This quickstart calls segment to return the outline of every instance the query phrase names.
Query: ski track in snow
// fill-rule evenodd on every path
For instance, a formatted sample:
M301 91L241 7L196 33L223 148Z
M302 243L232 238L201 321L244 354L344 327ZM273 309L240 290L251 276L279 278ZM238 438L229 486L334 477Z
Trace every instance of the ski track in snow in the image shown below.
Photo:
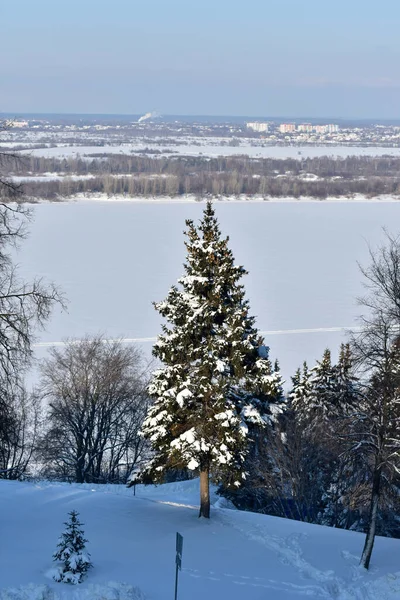
M236 585L243 586L250 586L254 588L262 588L270 590L290 592L291 591L295 592L296 596L301 595L320 595L321 589L317 586L311 586L309 585L301 586L281 581L259 577L227 573L220 573L212 571L206 572L201 572L196 569L183 568L182 571L195 579L204 578L213 581L219 581L224 579ZM319 596L322 598L333 598L330 594L329 596Z
M282 583L271 580L265 584L256 584L265 587L271 587L281 590L288 587L296 589L297 593L316 596L320 598L328 598L326 599L338 598L337 591L344 586L344 582L334 576L334 571L322 571L314 567L304 559L299 542L301 538L306 538L306 535L294 533L285 538L272 535L267 532L261 526L253 524L244 528L234 521L225 516L225 521L251 539L258 542L272 550L278 556L281 563L286 566L293 567L300 572L303 579L321 582L316 584L300 586L284 583L284 588L282 588Z
M394 574L372 581L360 581L365 574L364 570L359 567L359 558L343 550L342 557L345 562L354 562L350 567L350 580L346 581L342 578L335 576L334 570L321 570L315 567L305 560L300 542L308 538L307 534L297 533L290 534L286 537L279 537L268 532L267 525L262 525L258 523L246 524L231 518L228 512L224 512L222 519L230 526L238 530L249 538L272 550L276 554L283 565L296 569L304 579L313 581L316 583L301 586L284 582L275 581L271 579L255 578L226 574L225 576L237 578L234 582L240 585L249 585L271 589L278 591L292 590L296 597L300 595L313 596L321 599L334 600L388 600L394 597L400 597L400 581L399 574Z
M341 332L356 331L360 330L360 327L354 326L345 327L341 326L339 327L311 328L305 329L292 329L268 331L259 331L262 336L278 335L307 334L312 333ZM152 343L156 341L157 337L142 337L140 338L123 338L118 341L124 343ZM41 348L57 346L65 346L65 341L51 341L49 342L38 342L32 346L36 348ZM111 339L109 340L104 340L104 342L109 342L114 341ZM74 340L77 342L81 340Z
M220 204L217 212L222 232L230 235L231 248L239 264L243 264L250 274L245 279L246 295L260 330L267 330L266 343L271 347L271 359L279 358L283 378L287 381L305 359L312 366L328 345L335 355L345 337L345 326L358 325L357 317L361 310L354 301L364 293L357 264L368 265L368 243L374 248L383 242L382 225L390 231L399 222L400 202L389 204L336 205L321 203L313 205L302 203L288 206L277 204ZM142 346L143 354L149 357L154 337L159 333L162 319L152 306L152 301L164 299L170 287L181 276L185 253L182 233L186 217L197 222L204 207L195 203L191 205L108 204L84 202L37 205L29 236L19 250L17 258L21 276L29 281L36 275L57 283L69 301L67 311L55 310L44 332L36 340L44 345L35 348L36 358L44 358L47 344L68 339L78 339L101 332L105 337L131 339ZM32 384L36 384L38 377L36 372L31 373Z

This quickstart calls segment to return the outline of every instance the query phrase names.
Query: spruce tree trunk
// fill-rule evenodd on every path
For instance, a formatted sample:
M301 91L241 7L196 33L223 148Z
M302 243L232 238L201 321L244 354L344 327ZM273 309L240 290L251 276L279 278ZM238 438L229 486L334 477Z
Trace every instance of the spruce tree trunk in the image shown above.
M210 518L210 505L209 482L209 468L200 471L200 506L199 517Z
M380 497L381 474L381 470L378 466L375 470L373 478L369 523L364 547L360 563L364 568L368 569L369 567L371 557L374 544L376 529L376 523Z

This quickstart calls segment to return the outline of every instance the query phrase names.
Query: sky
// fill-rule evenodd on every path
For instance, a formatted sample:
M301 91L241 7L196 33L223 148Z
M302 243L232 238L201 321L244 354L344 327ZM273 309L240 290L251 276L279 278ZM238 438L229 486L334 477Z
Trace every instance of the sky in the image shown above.
M162 114L321 117L400 119L400 0L139 0L0 0L0 112L138 114L155 110Z

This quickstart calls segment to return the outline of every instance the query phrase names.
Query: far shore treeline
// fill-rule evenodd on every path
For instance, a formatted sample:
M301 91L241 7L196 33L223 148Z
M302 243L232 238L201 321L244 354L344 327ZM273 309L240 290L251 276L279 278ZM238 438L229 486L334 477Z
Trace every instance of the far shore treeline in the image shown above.
M30 178L24 182L24 194L32 199L62 200L80 194L96 194L136 196L148 197L194 195L199 198L243 195L249 197L307 197L321 199L329 197L348 197L359 195L371 198L383 195L400 196L400 158L390 156L333 158L328 156L295 159L253 158L246 156L217 157L158 155L153 149L148 155L142 149L141 154L95 154L82 157L52 158L19 155L8 175L20 178Z

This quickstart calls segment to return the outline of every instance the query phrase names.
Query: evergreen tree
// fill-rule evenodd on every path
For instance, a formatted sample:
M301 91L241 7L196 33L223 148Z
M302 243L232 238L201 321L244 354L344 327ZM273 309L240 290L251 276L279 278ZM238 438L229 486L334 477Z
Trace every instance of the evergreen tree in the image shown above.
M331 362L331 353L329 349L325 350L322 358L313 369L309 370L306 362L304 363L302 373L299 368L292 378L293 386L289 396L291 407L296 412L296 418L305 422L312 426L323 423L331 427L335 420L339 419L351 412L357 404L358 398L358 381L354 374L353 367L353 360L349 344L341 344L338 363L333 366Z
M332 366L330 350L325 350L322 359L310 372L305 364L302 373L298 370L293 378L293 387L290 397L293 414L292 418L296 421L296 428L303 441L302 447L306 453L305 457L310 467L309 471L311 476L309 484L314 491L313 501L318 509L316 518L318 522L335 526L349 526L349 507L354 487L354 479L351 475L352 469L351 460L346 452L345 439L349 424L347 417L353 416L359 401L358 381L353 372L353 360L349 344L341 344L338 363Z
M302 374L299 369L292 379L293 383L293 387L290 394L291 406L296 415L297 419L310 428L319 427L330 423L334 408L338 400L338 368L331 363L331 353L329 349L325 349L321 361L317 361L317 365L310 370L305 362L303 368ZM346 383L343 378L343 385ZM346 375L345 371L342 375Z
M347 437L349 433L349 420L352 421L359 408L361 396L357 379L354 374L354 362L350 345L341 343L338 363L332 368L333 376L332 392L328 403L325 424L325 428L328 433L326 443L330 450L331 462L330 484L324 496L325 507L323 523L328 525L347 528L352 524L350 507L352 503L352 497L357 486L357 482L354 476L354 461L347 451Z
M299 369L293 378L293 388L290 395L293 424L290 432L293 439L297 439L297 444L302 454L300 464L308 465L309 480L305 479L301 467L298 475L301 485L297 485L306 501L308 518L315 522L337 521L339 513L345 463L340 460L340 446L337 429L340 422L339 411L342 394L344 402L347 391L350 374L348 354L342 349L340 365L332 365L330 350L326 349L321 360L310 372L305 362L301 373Z
M185 275L179 280L180 288L173 286L164 302L154 305L167 322L153 349L154 356L162 361L164 366L154 373L148 390L154 402L142 427L143 434L152 444L154 455L147 471L160 480L167 469L186 468L200 473L200 516L210 517L209 482L210 475L226 485L240 486L245 476L243 466L248 448L249 426L264 426L275 419L281 400L281 378L279 372L273 371L268 355L268 350L254 325L255 320L249 313L249 306L241 280L246 273L243 267L235 265L233 255L228 246L229 238L223 239L212 205L208 202L202 221L197 229L192 221L187 221L187 259L184 267Z
M357 408L360 398L358 379L354 374L354 361L350 345L342 343L340 347L339 358L338 362L335 368L335 401L338 417L343 417L352 413Z
M78 519L78 513L74 510L69 513L70 518L68 522L65 522L66 530L59 539L56 551L53 556L53 560L64 563L57 568L57 571L53 578L58 582L77 584L82 582L85 574L92 566L89 555L84 548L87 541L84 537L84 533L81 528L82 524Z
M240 488L229 487L221 485L217 492L231 500L239 509L264 510L271 495L277 488L273 473L277 470L274 462L272 448L280 434L280 425L287 412L287 406L283 391L283 383L280 373L279 362L275 360L273 371L277 376L274 405L252 396L252 403L256 405L262 416L267 410L266 418L271 411L275 411L273 422L270 422L267 428L264 423L248 423L248 446L244 466L246 477Z
M321 360L317 362L316 366L312 370L311 384L312 390L309 406L309 413L310 417L313 421L318 420L320 425L323 421L326 425L330 420L332 407L335 403L336 381L336 373L331 361L331 353L329 349L326 349Z
M306 361L304 361L302 371L299 367L292 379L292 389L289 394L289 401L290 407L296 414L296 418L299 420L305 420L308 415L311 394L312 390L311 381L311 374Z
M289 402L290 410L284 423L285 431L285 451L282 458L287 475L287 480L282 487L288 490L293 509L289 512L294 518L317 523L326 484L325 464L327 457L324 432L320 428L320 399L319 394L323 389L323 377L319 377L319 364L314 368L310 370L304 361L302 369L298 369L292 379L292 389L289 395Z

